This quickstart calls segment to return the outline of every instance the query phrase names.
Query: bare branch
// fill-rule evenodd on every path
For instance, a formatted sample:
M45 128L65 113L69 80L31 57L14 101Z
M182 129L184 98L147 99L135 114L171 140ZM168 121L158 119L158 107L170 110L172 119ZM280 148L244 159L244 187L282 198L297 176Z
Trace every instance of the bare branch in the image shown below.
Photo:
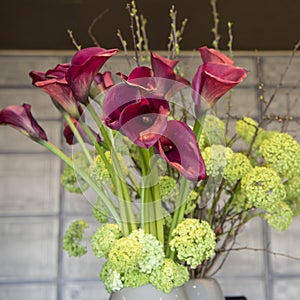
M238 247L227 249L219 250L225 252L236 251L247 250L259 252L266 252L275 256L279 256L295 260L299 260L300 262L300 257L298 257L292 256L287 254L274 251L264 248L258 248L250 247L244 246L246 247Z
M67 32L70 38L72 43L75 47L78 51L79 50L81 49L81 45L78 44L73 35L73 34L72 30L68 29Z
M96 23L107 13L108 13L109 9L107 9L102 12L95 18L93 20L91 23L88 28L88 34L96 46L100 47L100 45L95 37L92 32L93 29Z

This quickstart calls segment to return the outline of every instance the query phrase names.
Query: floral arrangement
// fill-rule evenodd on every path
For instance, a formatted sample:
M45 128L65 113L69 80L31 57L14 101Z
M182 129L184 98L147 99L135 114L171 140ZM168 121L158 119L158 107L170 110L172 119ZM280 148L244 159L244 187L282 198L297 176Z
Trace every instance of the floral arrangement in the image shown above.
M247 77L247 70L234 65L233 59L215 49L204 46L200 49L199 66L190 83L180 72L178 66L179 60L167 58L153 52L145 56L143 65L138 64L129 74L116 73L120 83L115 83L109 71L100 72L111 56L116 55L119 50L94 47L77 50L70 63L60 64L45 72L35 71L29 72L33 84L47 93L65 120L64 138L69 145L79 145L80 149L69 156L50 142L45 131L32 116L30 104L7 106L0 111L0 124L12 126L59 157L66 165L61 177L61 183L69 192L82 193L89 189L94 190L96 197L92 200L94 217L101 223L91 238L91 246L96 257L106 259L99 276L110 293L125 287L136 287L150 283L166 293L188 281L190 277L206 277L214 273L220 258L225 259L242 226L254 217L263 217L274 228L280 230L287 229L293 219L300 211L300 146L292 136L278 131L267 131L262 127L263 123L244 116L235 120L235 133L230 137L227 131L228 124L214 113L214 106L221 97ZM82 219L71 224L63 240L64 249L72 256L81 256L87 252L87 247L81 244L88 224ZM236 141L243 141L244 148L236 150ZM172 46L176 50L178 40ZM138 16L133 9L132 17Z

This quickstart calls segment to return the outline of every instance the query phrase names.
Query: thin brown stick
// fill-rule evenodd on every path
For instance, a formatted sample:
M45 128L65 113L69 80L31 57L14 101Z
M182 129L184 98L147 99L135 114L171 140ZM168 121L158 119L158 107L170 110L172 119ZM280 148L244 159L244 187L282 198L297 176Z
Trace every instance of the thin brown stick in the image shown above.
M247 154L250 155L251 152L255 141L257 137L259 129L262 125L263 124L265 115L266 115L269 108L276 96L278 91L282 86L283 85L283 81L291 65L296 53L300 46L300 39L296 45L295 45L289 60L287 64L285 69L281 75L278 83L269 99L266 104L260 118L259 122L252 140ZM260 80L260 85L262 89L262 94L260 99L264 100L263 92L263 86L261 81Z
M225 252L236 251L247 250L259 252L266 252L275 256L279 256L295 260L299 260L300 262L300 257L298 257L290 255L287 254L274 251L264 248L258 248L250 247L244 246L246 247L239 247L227 249L220 250L220 251Z
M264 116L267 112L277 93L280 87L282 86L283 82L284 79L291 65L297 50L300 46L300 39L297 44L295 46L293 50L288 63L284 71L281 75L278 83L272 94L263 111L262 115Z
M88 28L88 34L92 40L95 45L99 47L100 47L100 45L92 32L93 29L96 23L107 13L108 13L109 9L105 9L104 11L100 13L97 17L95 17L91 23Z
M135 31L134 24L134 20L133 15L131 11L131 5L128 3L126 6L126 8L129 14L130 20L130 28L132 37L133 45L135 53L135 60L137 64L137 66L140 66L139 55L137 47L137 43Z
M81 49L81 45L78 44L73 35L73 34L72 30L68 29L67 32L70 38L72 43L75 47L78 51L79 50Z
M217 0L212 0L210 1L212 8L213 19L214 25L212 29L213 35L214 35L214 39L212 43L213 47L217 50L219 49L219 41L221 37L219 34L218 28L219 24L219 16L217 10Z

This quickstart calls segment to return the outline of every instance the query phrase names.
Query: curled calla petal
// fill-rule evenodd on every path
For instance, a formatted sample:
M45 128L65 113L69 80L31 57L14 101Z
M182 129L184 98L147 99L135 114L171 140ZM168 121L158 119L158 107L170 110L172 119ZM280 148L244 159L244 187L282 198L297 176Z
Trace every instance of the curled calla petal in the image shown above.
M164 132L166 128L167 124L167 118L170 110L168 102L164 99L159 97L154 98L152 94L147 98L143 98L139 101L129 105L123 110L120 116L121 132L128 137L131 141L139 146L144 148L148 148L154 145Z
M186 123L174 120L172 120L167 122L167 127L163 135L154 146L156 153L159 153L168 163L179 171L183 176L189 180L194 181L198 181L206 178L206 170L204 162L202 158L196 138L193 132L190 128Z
M171 60L163 57L157 54L158 53L151 52L151 64L154 74L155 77L158 77L171 79L175 80L176 76L174 72L174 69L176 65L177 65L179 61L177 60Z
M117 73L127 84L141 89L141 92L147 93L152 92L156 94L166 95L177 82L181 84L176 86L183 88L190 85L189 81L175 73L174 69L179 61L177 60L171 60L163 57L153 52L151 54L151 68L145 66L141 66L134 68L128 76L121 73ZM177 89L172 89L171 94L178 91Z
M27 136L28 136L35 141L43 140L48 141L47 136L45 132L41 126L37 122L33 117L31 113L31 106L28 104L21 105L14 105L3 108L0 112L0 125L8 125L16 129Z
M73 95L72 91L65 78L65 75L70 66L69 64L65 64L61 65L57 65L54 69L49 70L46 72L33 71L29 73L29 74L32 79L32 84L40 88L50 96L53 102L58 109L65 111L73 117L79 120L80 116L80 113L77 102Z
M103 73L97 73L94 79L98 87L101 91L105 91L114 85L114 81L113 81L111 72L110 71L106 71Z
M196 109L196 114L199 114L201 100L204 100L209 106L213 106L217 101L221 97L232 88L243 81L243 79L247 76L247 72L245 69L231 65L208 62L201 65L198 69L196 73L193 78L192 85L193 91L192 95L195 103Z
M79 132L84 142L89 143L87 144L93 145L93 143L90 138L85 131L81 125L76 119L72 118L72 121L75 126ZM66 141L69 145L73 145L77 143L77 141L75 137L73 132L68 124L67 123L65 124L64 135ZM101 143L101 138L94 130L90 128L91 133L93 134L95 138L98 143Z
M76 100L84 104L88 104L88 98L89 90L90 86L99 70L108 59L119 51L118 49L112 49L108 50L98 47L90 47L78 51L73 57L71 61L71 65L66 74L66 79L68 83L71 88L73 93Z
M212 48L209 48L205 46L200 48L199 49L203 63L210 62L220 63L223 64L227 64L231 65L234 64L234 61L230 58L221 52Z
M103 112L103 118L105 123L108 127L112 129L117 130L121 127L120 120L120 116L123 110L129 105L136 102L140 101L140 94L139 89L126 84L127 83L123 83L112 86L105 95L103 102L102 108Z

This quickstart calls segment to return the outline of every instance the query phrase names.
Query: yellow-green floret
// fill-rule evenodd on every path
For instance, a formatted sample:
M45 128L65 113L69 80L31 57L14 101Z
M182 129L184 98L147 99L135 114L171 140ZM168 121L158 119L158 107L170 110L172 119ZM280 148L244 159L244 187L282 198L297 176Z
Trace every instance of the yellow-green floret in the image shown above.
M197 219L185 219L173 230L172 235L172 239L169 243L172 251L176 251L178 259L187 263L191 268L195 268L205 260L215 256L216 237L208 222L204 221L200 221Z
M67 165L66 165L63 172L62 173L60 179L61 184L63 185L65 189L72 193L81 193L88 189L89 185L77 174L71 166ZM82 151L79 151L75 153L71 157L75 168L85 171L87 171L89 167L89 163L85 155Z
M85 246L80 245L80 244L83 239L83 235L85 230L88 226L88 225L85 220L77 220L79 221L74 221L69 227L65 234L64 238L63 239L63 249L67 251L70 256L74 256L76 257L81 256L87 253L87 247Z

